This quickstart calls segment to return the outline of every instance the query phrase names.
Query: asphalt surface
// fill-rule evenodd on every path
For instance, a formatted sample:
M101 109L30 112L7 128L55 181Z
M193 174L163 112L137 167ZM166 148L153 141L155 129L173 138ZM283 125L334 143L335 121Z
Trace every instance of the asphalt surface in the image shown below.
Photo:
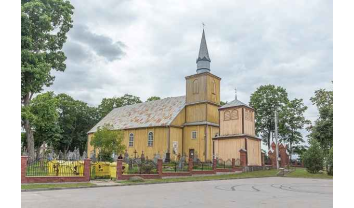
M333 180L289 178L273 177L275 178L262 178L193 182L162 184L140 185L116 187L109 187L82 189L76 189L30 192L22 192L21 199L22 207L34 207L38 208L45 207L78 207L82 208L101 207L109 208L112 207L129 207L133 208L138 207L176 207L180 208L187 207L199 208L232 207L240 207L244 208L249 207L273 208L282 207L280 208L291 207L297 208L304 207L333 207Z

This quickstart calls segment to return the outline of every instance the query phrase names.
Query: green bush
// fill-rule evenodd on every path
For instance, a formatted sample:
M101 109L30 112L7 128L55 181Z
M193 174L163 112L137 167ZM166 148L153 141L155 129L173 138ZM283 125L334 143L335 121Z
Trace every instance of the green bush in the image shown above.
M329 152L327 159L327 169L328 167L327 172L328 175L332 175L333 177L333 147L332 147Z
M315 140L312 140L310 143L311 145L307 151L303 154L303 157L304 165L306 169L309 173L317 173L321 170L323 169L323 165L324 157L323 152L321 148L319 143Z

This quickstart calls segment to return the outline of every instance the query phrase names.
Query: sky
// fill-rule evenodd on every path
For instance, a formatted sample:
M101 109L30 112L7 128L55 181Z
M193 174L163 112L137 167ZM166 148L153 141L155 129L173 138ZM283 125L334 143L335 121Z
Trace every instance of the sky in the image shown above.
M75 99L82 100L93 106L99 105L102 99L115 96L122 96L127 93L140 97L143 102L150 96L169 97L185 95L185 77L196 73L196 63L204 21L206 37L211 63L211 73L221 77L221 101L232 101L236 95L233 89L237 88L239 100L248 104L251 95L260 85L272 84L286 88L290 99L301 98L309 108L304 115L313 122L318 116L317 109L309 102L315 90L322 88L333 89L333 4L331 0L254 0L212 1L156 0L146 1L124 0L86 1L72 0L71 2L75 8L73 18L73 28L69 31L67 40L63 49L67 57L65 72L53 72L56 78L53 85L46 89L58 93L67 93Z

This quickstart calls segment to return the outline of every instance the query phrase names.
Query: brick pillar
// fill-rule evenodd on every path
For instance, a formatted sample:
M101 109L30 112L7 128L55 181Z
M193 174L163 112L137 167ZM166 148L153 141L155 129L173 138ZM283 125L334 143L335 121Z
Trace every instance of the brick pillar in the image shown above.
M242 167L246 167L247 165L247 150L241 149L240 152L240 164Z
M261 152L261 166L265 166L265 153Z
M217 160L215 159L213 159L213 170L216 171L217 164Z
M84 173L85 181L90 181L90 176L91 168L90 170L91 166L90 168L91 164L91 159L87 158L84 160Z
M25 183L27 182L26 178L26 174L27 164L28 156L21 156L21 183Z
M163 163L162 159L158 159L157 162L157 169L159 176L163 177L162 176L162 169Z
M123 167L123 160L121 159L117 159L117 163L116 178L117 180L121 180L122 179Z
M281 160L280 163L280 167L285 167L287 164L287 156L285 147L281 144L279 147L279 152Z
M189 172L192 172L193 170L193 159L191 158L189 158L188 167Z
M236 160L234 159L236 158L232 158L232 169L235 169L236 168L235 163Z
M275 151L273 152L269 150L268 155L270 159L272 167L275 168L276 168L276 159L275 155L276 155Z

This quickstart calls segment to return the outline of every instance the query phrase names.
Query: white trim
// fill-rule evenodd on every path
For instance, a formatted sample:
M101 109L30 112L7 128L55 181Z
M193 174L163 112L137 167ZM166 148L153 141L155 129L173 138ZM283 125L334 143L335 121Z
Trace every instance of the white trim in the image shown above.
M148 134L148 147L153 147L154 139L154 133L151 131L149 131ZM152 145L149 145L150 140L149 142L150 136L150 132L152 135L152 142L151 140Z
M192 140L197 139L197 131L191 131L191 139L194 139ZM193 138L193 133L195 133L195 138Z
M134 133L130 133L129 136L128 147L134 147ZM133 139L132 140L131 142L130 138L131 140L131 135ZM129 144L132 142L132 145Z

